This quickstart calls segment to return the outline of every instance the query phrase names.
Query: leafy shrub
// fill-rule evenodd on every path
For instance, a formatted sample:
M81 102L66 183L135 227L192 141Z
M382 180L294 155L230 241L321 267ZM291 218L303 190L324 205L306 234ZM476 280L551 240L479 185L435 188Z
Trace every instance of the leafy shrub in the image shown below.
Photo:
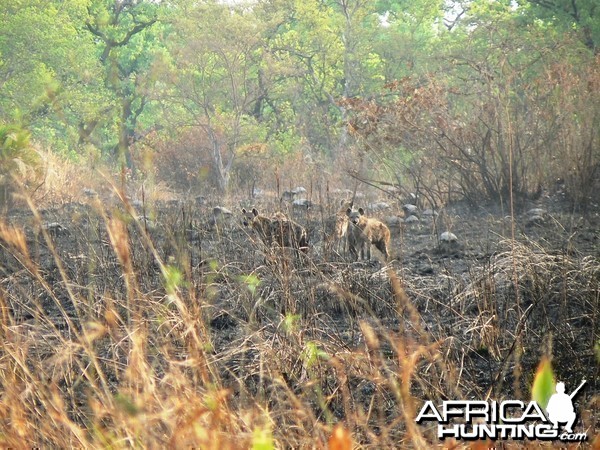
M15 125L0 125L0 205L4 208L10 207L10 202L11 194L20 180L27 176L33 175L36 178L39 174L39 170L41 167L41 159L38 153L30 143L30 136L29 132Z

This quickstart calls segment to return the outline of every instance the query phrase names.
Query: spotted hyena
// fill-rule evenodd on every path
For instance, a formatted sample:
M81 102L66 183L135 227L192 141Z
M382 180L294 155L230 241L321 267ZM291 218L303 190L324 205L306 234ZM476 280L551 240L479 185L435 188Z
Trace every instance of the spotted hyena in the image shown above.
M289 247L300 250L305 251L308 249L308 237L306 229L297 223L282 215L280 216L274 216L271 221L271 234L274 242L281 247Z
M340 252L340 246L342 252L346 253L347 249L347 239L348 235L349 219L346 213L347 208L352 207L352 202L343 200L341 203L341 208L333 215L326 218L324 224L324 240L326 247L326 251L331 250L337 242L337 247L336 251Z
M244 226L252 228L257 234L262 241L268 246L270 246L272 242L271 223L271 219L265 216L260 215L257 209L253 208L251 211L247 211L244 207L242 210L243 218L243 222Z
M282 213L278 212L271 217L267 217L260 214L254 207L251 212L241 209L244 216L244 225L248 226L254 229L264 243L268 246L275 244L281 247L288 247L303 251L308 250L308 237L305 228L290 219Z
M371 259L371 252L370 250L371 244L383 253L386 261L389 257L388 249L390 241L390 232L388 227L378 219L366 217L362 208L357 209L348 208L346 214L349 220L348 240L349 251L356 261L359 257L359 249L361 259L365 259L366 252L366 259Z

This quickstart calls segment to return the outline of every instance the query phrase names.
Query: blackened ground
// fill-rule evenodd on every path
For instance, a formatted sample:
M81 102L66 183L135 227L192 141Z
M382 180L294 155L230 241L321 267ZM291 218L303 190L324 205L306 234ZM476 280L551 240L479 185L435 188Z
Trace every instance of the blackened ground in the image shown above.
M308 214L296 219L309 229L312 246L308 255L268 248L235 217L215 225L208 220L210 208L203 210L185 203L160 205L138 211L136 220L119 206L105 212L84 204L71 204L57 209L40 211L41 220L25 209L11 212L8 223L24 229L32 267L20 250L4 241L0 255L1 287L15 324L52 324L68 338L71 326L78 330L85 321L102 319L108 297L128 315L124 270L107 231L107 220L122 220L126 225L130 252L139 291L158 300L166 296L163 277L155 256L184 273L189 301L200 302L202 318L210 331L213 361L224 386L232 389L237 402L248 396L278 403L288 394L274 381L277 376L321 418L323 407L307 394L307 383L317 375L331 414L340 419L351 413L341 385L349 390L353 408L367 409L375 396L381 408L369 421L374 432L388 423L387 433L404 433L398 398L390 384L373 376L401 372L403 361L399 342L428 347L411 378L411 394L419 401L450 398L487 399L528 398L536 367L543 356L550 356L558 380L566 381L568 391L587 378L588 384L576 403L592 436L598 428L600 416L592 398L599 393L597 346L600 341L598 318L600 314L600 213L597 204L580 217L565 204L549 198L545 202L521 210L513 217L499 206L474 208L460 204L446 207L435 220L422 216L420 222L392 229L391 260L386 266L374 256L372 261L352 262L341 248L328 248L322 240L322 214ZM311 344L344 368L344 382L336 365L311 365ZM261 348L267 343L277 350L278 359L266 361ZM459 241L447 245L438 240L443 231L453 231ZM37 352L52 355L52 342L38 343ZM398 277L407 297L393 288L391 277ZM115 384L120 376L110 364L105 369ZM527 212L534 206L545 209L538 219ZM157 353L155 367L165 363ZM148 321L157 319L149 309Z

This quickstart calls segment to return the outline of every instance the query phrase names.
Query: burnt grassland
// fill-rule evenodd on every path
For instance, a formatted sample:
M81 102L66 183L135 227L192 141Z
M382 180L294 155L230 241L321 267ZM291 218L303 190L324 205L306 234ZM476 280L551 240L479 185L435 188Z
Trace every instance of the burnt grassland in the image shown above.
M600 251L598 210L580 218L563 205L548 201L544 220L528 221L525 213L512 216L498 208L470 208L459 204L446 207L438 218L392 229L391 260L386 266L378 258L352 263L340 248L323 242L323 222L336 208L315 206L294 216L309 231L311 248L307 255L267 248L254 233L241 225L241 206L253 206L247 201L229 201L234 217L210 222L211 207L182 202L133 205L123 202L108 206L95 201L39 210L32 205L13 210L0 227L0 386L0 444L5 447L156 448L251 448L324 448L336 423L349 433L355 448L430 448L434 446L467 447L468 443L438 442L434 426L416 426L414 419L425 400L464 399L529 399L535 368L544 355L551 359L557 378L573 388L585 377L589 383L575 404L580 416L576 429L586 431L592 442L600 424L597 347L600 340ZM436 237L448 228L458 235L459 244L444 249ZM273 212L281 207L275 199L261 201L261 210ZM535 441L524 446L552 445Z

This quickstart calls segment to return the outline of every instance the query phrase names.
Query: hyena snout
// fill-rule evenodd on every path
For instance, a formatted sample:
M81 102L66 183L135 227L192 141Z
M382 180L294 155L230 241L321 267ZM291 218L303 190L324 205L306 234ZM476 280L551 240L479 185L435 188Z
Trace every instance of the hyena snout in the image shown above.
M355 210L351 208L348 208L346 212L348 219L352 224L357 225L359 224L361 220L361 216L363 216L364 212L362 208L359 208L359 210Z

